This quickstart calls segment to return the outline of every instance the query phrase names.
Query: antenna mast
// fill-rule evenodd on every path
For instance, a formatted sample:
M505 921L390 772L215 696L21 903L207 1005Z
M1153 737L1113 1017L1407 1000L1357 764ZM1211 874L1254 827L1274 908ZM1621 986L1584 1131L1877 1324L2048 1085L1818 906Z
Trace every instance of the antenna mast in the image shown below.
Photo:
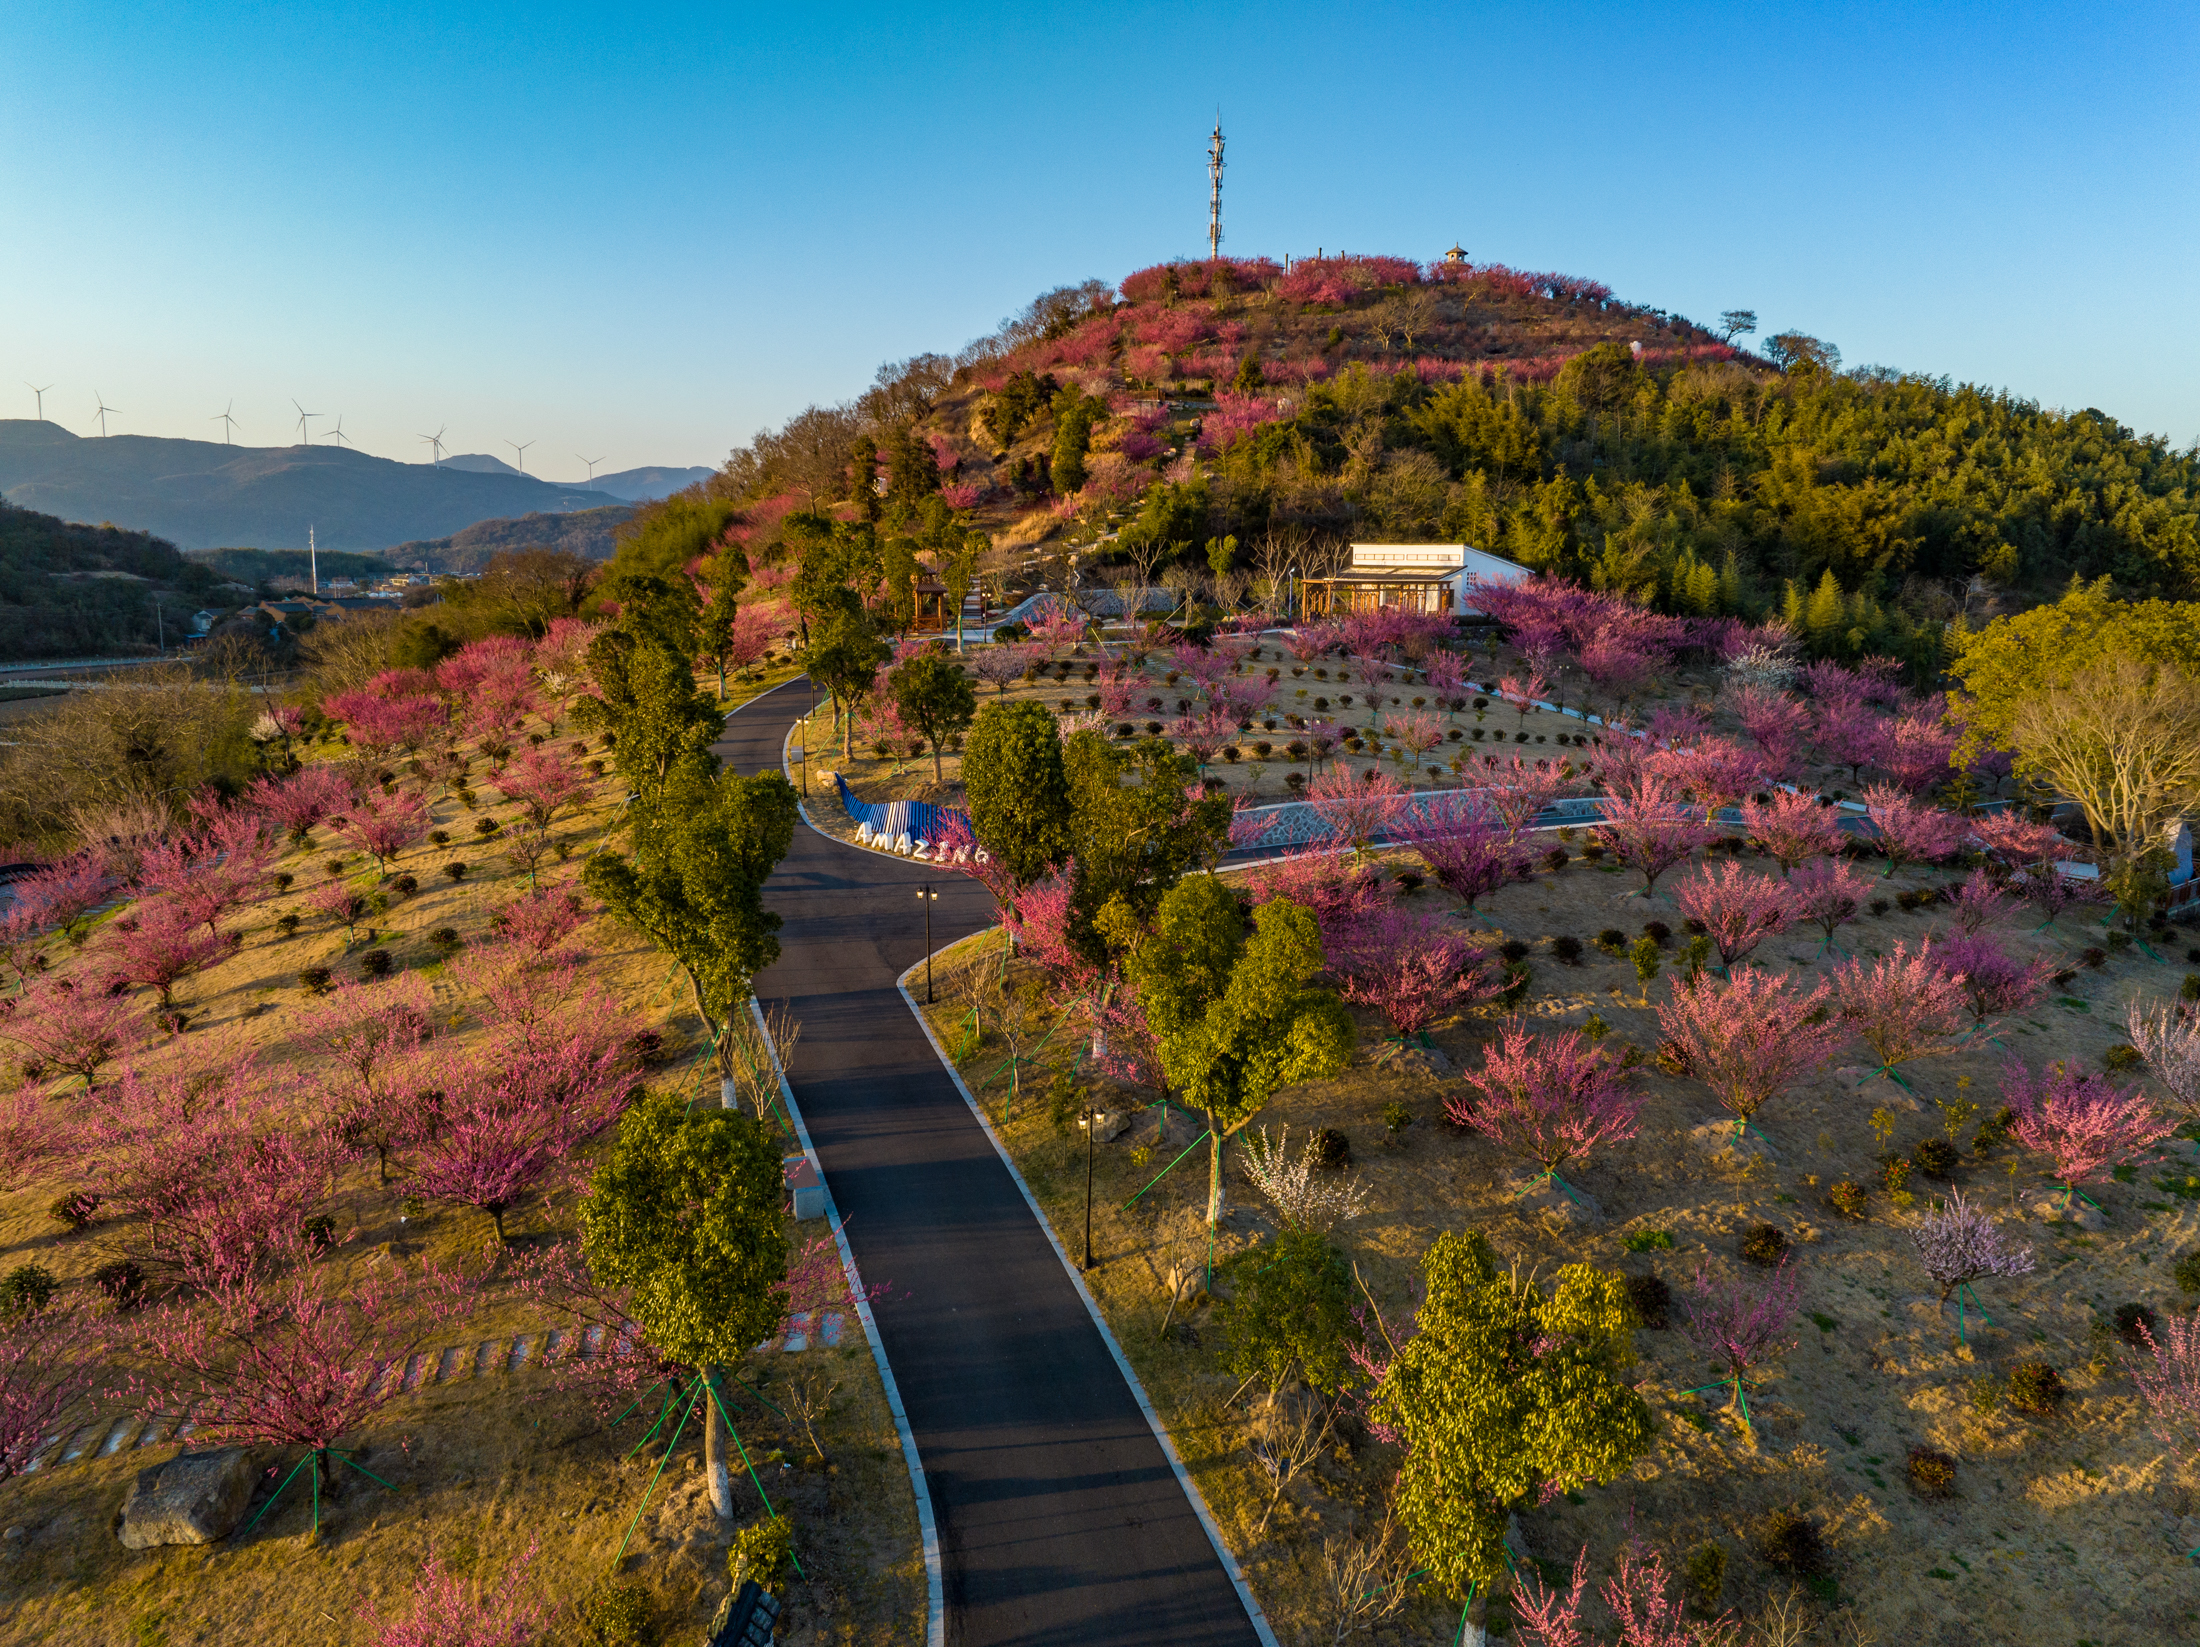
M1211 184L1209 229L1210 259L1219 258L1222 178L1224 170L1224 138L1218 116L1209 151L1209 172Z

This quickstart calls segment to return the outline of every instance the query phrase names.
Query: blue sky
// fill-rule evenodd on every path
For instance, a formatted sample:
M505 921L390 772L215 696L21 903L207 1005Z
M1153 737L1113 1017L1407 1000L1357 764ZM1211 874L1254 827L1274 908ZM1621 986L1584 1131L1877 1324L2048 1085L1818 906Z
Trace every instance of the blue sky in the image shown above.
M577 479L581 464L715 463L759 426L861 389L881 359L962 345L1045 287L1198 251L1204 239L1204 141L1219 102L1229 141L1225 249L1244 254L1346 249L1431 257L1457 238L1476 257L1604 279L1622 296L1708 320L1734 305L1835 341L1848 361L1954 375L2063 407L2092 406L2184 445L2200 437L2200 340L2191 291L2200 248L2200 15L2191 7L1517 7L1325 5L704 8L95 6L16 0L0 122L0 415L30 416L28 381L49 383L48 416L90 434L95 392L120 409L115 432L219 437L211 418L233 399L245 444L293 440L292 397L334 418L367 450L411 460L439 425L459 452L533 439L527 469Z

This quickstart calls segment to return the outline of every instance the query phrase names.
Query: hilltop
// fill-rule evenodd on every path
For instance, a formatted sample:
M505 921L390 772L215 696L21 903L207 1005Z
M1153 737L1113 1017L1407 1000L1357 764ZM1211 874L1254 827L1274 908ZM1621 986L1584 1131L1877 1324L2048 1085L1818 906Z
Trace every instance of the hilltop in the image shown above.
M0 497L66 519L127 523L189 549L234 546L303 547L309 525L321 547L366 552L402 542L449 536L479 521L603 506L603 494L524 477L393 461L342 447L253 448L147 436L80 437L50 422L0 419Z
M581 485L580 489L623 502L657 502L677 491L708 480L716 471L707 467L645 466L599 475ZM518 475L523 471L489 454L457 454L442 458L441 466L479 473Z
M981 531L991 542L980 568L1004 586L1031 576L1110 584L1126 562L1168 568L1230 601L1270 598L1281 577L1332 563L1352 539L1463 541L1674 613L1784 618L1812 653L1895 654L1930 676L1950 626L2054 594L2074 576L2113 578L2126 593L2187 595L2200 588L2200 459L2095 410L2048 410L2008 392L1874 366L1844 373L1835 345L1791 331L1744 352L1732 332L1619 298L1599 282L1496 265L1356 256L1277 263L1259 258L1169 264L1050 292L957 355L926 354L887 366L859 400L810 410L734 453L712 488L767 523L814 497L909 536L936 565ZM863 440L881 462L875 487L852 480ZM962 537L919 505L936 492Z
M609 559L616 529L635 514L634 508L623 503L559 513L536 513L513 519L482 520L449 536L399 544L385 552L385 561L397 567L426 569L439 575L478 572L499 552L528 548L544 548L595 560Z

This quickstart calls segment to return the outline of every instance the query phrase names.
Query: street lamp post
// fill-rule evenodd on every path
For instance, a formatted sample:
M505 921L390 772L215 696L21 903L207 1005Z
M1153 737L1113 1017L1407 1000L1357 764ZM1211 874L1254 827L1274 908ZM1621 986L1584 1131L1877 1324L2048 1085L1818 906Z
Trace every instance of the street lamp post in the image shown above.
M1088 1101L1079 1123L1087 1135L1087 1174L1085 1204L1084 1252L1081 1269L1089 1271L1093 1264L1092 1243L1093 1169L1094 1141L1100 1111Z
M932 906L940 895L937 889L928 886L919 889L917 895L924 904L925 918L925 947L927 994L927 1003L932 1004L935 998L933 986L931 924Z
M807 797L806 762L806 746L796 745L790 748L788 753L797 763L800 776L800 791L803 796Z

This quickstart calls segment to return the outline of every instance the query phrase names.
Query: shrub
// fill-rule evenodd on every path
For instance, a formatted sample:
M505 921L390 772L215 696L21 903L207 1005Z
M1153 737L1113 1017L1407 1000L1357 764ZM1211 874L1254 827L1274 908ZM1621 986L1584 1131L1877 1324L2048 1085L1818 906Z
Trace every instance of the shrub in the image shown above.
M1581 857L1586 862L1597 863L1607 856L1608 850L1601 842L1592 841L1581 848Z
M2059 1410L2065 1395L2065 1386L2056 1370L2044 1362L2028 1361L2017 1365L2010 1373L2007 1386L2007 1401L2016 1410L2038 1417L2051 1416Z
M1569 859L1569 855L1563 846L1554 846L1542 855L1541 863L1545 871L1554 873L1563 870Z
M1726 1556L1722 1546L1707 1542L1690 1553L1683 1563L1681 1575L1684 1594L1688 1606L1701 1617L1716 1616L1722 1591Z
M1882 1160L1882 1179L1884 1187L1891 1193L1899 1194L1904 1191L1912 1165L1906 1158L1897 1155L1889 1155Z
M2180 1290L2188 1294L2200 1294L2200 1251L2193 1251L2178 1260L2173 1270L2173 1278Z
M100 1197L86 1190L72 1190L56 1198L49 1206L49 1217L73 1230L81 1229L93 1219L101 1203Z
M582 1647L657 1647L661 1639L648 1591L641 1585L605 1577L583 1593L573 1615L574 1640Z
M785 1514L777 1514L754 1523L735 1534L727 1557L729 1577L736 1593L744 1583L753 1580L767 1591L776 1589L789 1564L794 1534L792 1522Z
M1381 1116L1389 1142L1395 1143L1404 1130L1414 1119L1412 1110L1404 1103L1394 1100L1383 1108Z
M2106 950L2098 946L2089 946L2081 952L2081 960L2087 968L2097 968L2105 964L2107 957Z
M2118 1338L2126 1345L2135 1348L2145 1348L2150 1338L2158 1338L2160 1331L2160 1321L2155 1311L2143 1303L2128 1302L2116 1306L2112 1314L2113 1327Z
M1552 954L1565 965L1578 966L1582 960L1583 946L1579 939L1569 935L1559 935L1551 940Z
M9 1271L0 1281L0 1311L10 1316L34 1314L48 1306L56 1289L56 1282L51 1272L35 1264L26 1264Z
M376 980L388 977L393 969L392 957L385 949L370 949L359 956L360 971L365 979Z
M285 912L274 923L284 939L294 936L302 920L297 912Z
M1767 1267L1777 1266L1788 1254L1789 1244L1787 1237L1778 1227L1770 1224L1757 1224L1745 1232L1741 1242L1741 1256L1748 1262Z
M1654 1059L1655 1066L1661 1073L1674 1078L1686 1077L1692 1066L1686 1050L1678 1041L1664 1038L1659 1044Z
M1670 927L1662 921L1653 920L1643 924L1643 935L1649 937L1662 949L1668 946L1673 935Z
M1826 1564L1826 1553L1821 1534L1815 1522L1793 1510L1774 1511L1767 1524L1760 1553L1768 1565L1801 1576L1812 1576L1821 1572Z
M1632 1232L1623 1238L1623 1245L1627 1251L1635 1253L1673 1249L1675 1244L1671 1232L1661 1229L1646 1229Z
M462 947L462 940L454 927L444 926L434 929L429 935L429 943L439 952L447 955Z
M452 837L447 830L437 829L430 832L429 839L432 845L441 848L449 845Z
M1952 1142L1943 1137L1928 1137L1917 1144L1912 1154L1913 1165L1928 1176L1945 1180L1951 1178L1959 1159L1959 1154Z
M445 863L442 868L442 873L453 882L463 881L467 872L467 864L461 860L452 860Z
M1887 913L1891 905L1888 899L1881 897L1870 900L1868 907L1870 914L1876 917L1883 916Z
M1671 1289L1663 1279L1653 1274L1628 1274L1622 1280L1630 1316L1635 1326L1649 1330L1665 1330L1669 1325L1669 1312L1672 1301Z
M483 816L475 820L473 827L475 833L484 839L497 833L503 826L493 817Z
M2138 1069L2144 1065L2143 1055L2132 1045L2120 1044L2109 1048L2103 1055L2104 1065L2108 1071L2119 1073Z
M1957 1463L1952 1456L1931 1448L1915 1447L1908 1452L1907 1471L1911 1485L1922 1497L1935 1498L1948 1496L1953 1490Z
M1410 895L1416 892L1425 882L1425 877L1416 871L1407 869L1398 871L1394 876L1394 880L1404 894Z
M2184 976L2180 989L2180 999L2189 1002L2200 1002L2200 973L2189 973ZM2200 962L2200 948L2188 951L2187 958L2188 962Z
M1312 1148L1315 1164L1323 1169L1341 1169L1351 1163L1349 1140L1343 1132L1333 1128L1321 1128L1313 1135Z
M1521 939L1507 939L1499 947L1499 953L1505 961L1516 963L1526 959L1529 953L1529 946Z
M335 1244L336 1234L335 1220L331 1215L321 1214L307 1217L301 1224L301 1232L308 1249L315 1252L324 1251Z
M1620 929L1608 928L1600 931L1594 940L1597 948L1608 955L1617 956L1623 954L1626 943L1626 935Z
M2006 1393L2004 1382L1990 1374L1971 1381L1967 1401L1973 1413L1982 1419L1989 1418L1999 1410Z
M316 965L302 969L298 975L298 987L315 996L326 994L331 989L333 974L328 966Z
M400 896L410 897L418 893L418 882L416 877L408 873L393 878L391 889Z
M92 1281L119 1311L133 1309L144 1300L145 1276L140 1266L132 1260L121 1259L99 1267L92 1274Z
M1832 1185L1827 1198L1829 1203L1839 1214L1852 1219L1860 1220L1865 1216L1868 1200L1867 1192L1859 1185L1851 1181L1844 1180Z

